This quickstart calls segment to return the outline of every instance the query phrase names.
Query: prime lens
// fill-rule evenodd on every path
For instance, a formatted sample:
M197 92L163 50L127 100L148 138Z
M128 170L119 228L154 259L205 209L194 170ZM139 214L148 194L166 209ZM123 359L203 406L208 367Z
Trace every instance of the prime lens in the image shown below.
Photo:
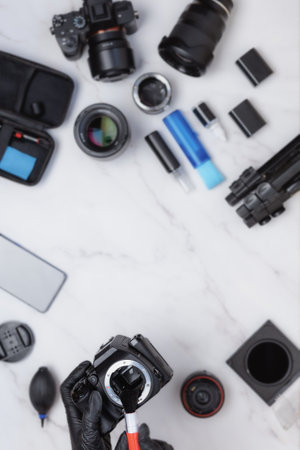
M124 31L118 27L108 30L100 31L92 35L89 39L89 64L92 75L95 80L110 81L119 81L135 71L135 65L133 52L125 36Z
M159 52L161 57L170 65L179 71L190 76L198 77L204 74L208 65L212 61L215 48L222 36L225 29L226 22L233 7L232 0L195 0L192 4L188 5L170 35L163 38L159 46Z
M75 139L79 147L87 154L103 160L111 159L119 154L126 148L130 135L128 124L126 118L118 109L111 105L105 104L96 104L87 108L81 112L76 121L74 127L74 133Z
M213 375L204 371L205 372L198 372L191 375L184 381L181 391L181 398L184 408L192 415L199 418L207 418L214 415L222 408L225 396L223 387L220 381Z

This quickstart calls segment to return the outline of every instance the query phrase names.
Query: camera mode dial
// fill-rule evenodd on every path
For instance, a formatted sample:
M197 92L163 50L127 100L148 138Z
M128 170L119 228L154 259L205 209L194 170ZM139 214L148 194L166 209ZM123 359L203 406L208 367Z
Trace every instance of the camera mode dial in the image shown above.
M73 23L74 27L78 29L83 29L86 25L87 24L86 20L83 16L79 15L74 18Z

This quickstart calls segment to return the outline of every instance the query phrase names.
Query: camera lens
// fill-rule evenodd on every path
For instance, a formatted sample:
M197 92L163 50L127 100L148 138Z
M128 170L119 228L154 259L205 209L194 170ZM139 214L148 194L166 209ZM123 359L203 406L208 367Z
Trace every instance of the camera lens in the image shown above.
M86 153L92 156L102 159L110 159L124 150L129 138L129 130L127 121L123 114L116 108L111 105L103 104L95 104L84 110L78 117L74 126L74 133L75 139L79 147Z
M220 410L224 402L224 390L219 380L212 375L206 372L202 372L193 374L187 378L183 384L181 391L181 399L185 409L192 415L201 418L207 418L212 416Z
M250 350L247 359L247 368L252 377L259 382L268 385L277 383L283 380L289 372L291 365L291 359L287 349L277 342L271 341L265 341L257 344Z
M148 73L141 76L135 83L133 89L133 97L135 102L140 109L149 114L157 114L162 112L166 109L170 102L172 94L172 90L171 86L169 82L164 76L157 73Z
M133 53L125 36L125 32L118 27L105 31L100 31L92 35L89 39L89 64L92 75L95 80L110 81L117 81L126 77L135 71L135 65Z
M198 77L205 73L207 67L213 59L213 53L224 32L226 21L229 16L233 6L232 0L196 0L188 6L181 16L169 37L164 37L159 46L159 52L162 58L170 65L176 69L190 76Z

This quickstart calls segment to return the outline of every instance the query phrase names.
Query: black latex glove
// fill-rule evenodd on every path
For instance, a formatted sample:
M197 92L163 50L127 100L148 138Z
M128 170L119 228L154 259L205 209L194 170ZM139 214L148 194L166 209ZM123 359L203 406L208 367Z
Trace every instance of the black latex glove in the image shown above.
M149 428L146 424L142 424L139 428L139 444L141 450L173 450L173 447L165 442L157 440L152 440L150 437L150 432ZM116 450L128 450L128 445L127 438L124 432L120 437L115 449Z
M109 435L103 437L100 435L99 424L101 419L102 403L102 399L100 393L96 391L92 392L89 398L89 404L83 413L75 406L72 400L71 393L74 386L84 375L91 364L87 361L80 364L68 377L61 386L61 394L66 411L70 434L71 441L73 450L111 450L110 438Z

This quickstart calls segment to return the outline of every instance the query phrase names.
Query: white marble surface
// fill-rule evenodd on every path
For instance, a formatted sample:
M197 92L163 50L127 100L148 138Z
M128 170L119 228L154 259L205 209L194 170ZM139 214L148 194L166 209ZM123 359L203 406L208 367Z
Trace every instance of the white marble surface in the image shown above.
M69 448L69 440L62 402L57 400L45 429L41 430L35 413L28 400L28 386L31 378L40 365L49 365L60 382L78 362L93 356L99 345L116 333L131 335L139 331L151 339L175 370L173 381L139 412L140 419L149 423L154 436L167 439L178 450L260 449L295 450L299 448L299 429L295 426L288 432L283 430L270 409L226 366L225 360L268 319L272 319L297 346L300 338L299 313L299 195L289 201L285 215L265 226L248 230L224 200L230 183L249 165L258 167L299 133L299 95L298 0L238 0L223 39L216 52L216 57L206 76L200 79L191 79L174 71L159 58L156 48L162 36L170 31L185 4L186 0L134 0L141 16L138 33L130 38L137 60L138 72L126 80L113 85L94 82L90 76L85 56L78 62L66 62L48 29L53 15L69 11L81 5L78 0L0 0L0 49L61 69L72 76L77 86L69 113L63 126L50 132L57 144L54 157L41 183L31 189L0 178L0 231L67 272L69 279L47 315L36 312L0 290L0 322L15 319L24 321L33 327L37 341L34 351L29 358L15 365L2 363L0 369L0 447L11 450L61 450ZM163 116L149 117L138 110L131 99L131 88L137 75L156 69L169 77L174 87L173 108L182 108L196 127L219 168L227 175L227 182L209 193L168 135L161 121ZM113 103L126 114L132 129L132 144L123 156L109 163L102 163L88 157L77 148L72 133L74 120L84 107L97 102ZM182 409L178 393L183 380L191 371L206 369L218 375L225 385L227 397L223 410L213 419L202 421L191 417ZM194 182L196 189L186 196L160 167L144 143L143 136L155 129L163 131ZM258 47L276 73L255 90L234 65L236 59L253 46ZM227 112L245 98L250 98L269 124L248 141L228 116ZM219 143L195 121L189 109L199 100L207 100L220 116L230 136L228 144ZM122 424L113 434L114 442L122 428Z

